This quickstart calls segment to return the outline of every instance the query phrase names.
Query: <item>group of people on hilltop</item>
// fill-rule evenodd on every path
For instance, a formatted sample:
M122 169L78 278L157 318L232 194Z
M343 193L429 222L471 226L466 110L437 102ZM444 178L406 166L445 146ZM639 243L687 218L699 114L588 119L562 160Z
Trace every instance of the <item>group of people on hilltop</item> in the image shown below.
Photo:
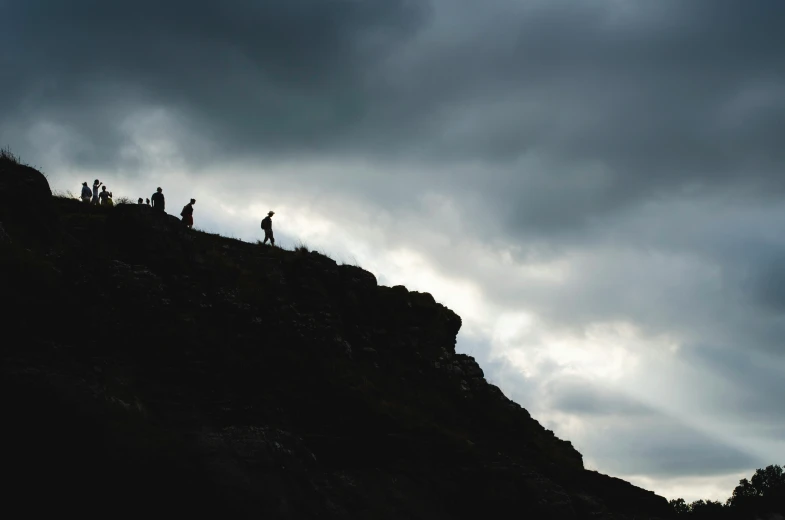
M146 201L147 205L151 205L154 210L164 212L165 210L165 198L161 187L158 187L155 193ZM196 200L192 198L189 203L184 206L180 214L183 224L190 229L193 227L193 206L196 202ZM138 204L142 204L142 199L138 198Z
M112 198L112 192L107 191L106 187L100 180L95 179L91 190L87 182L83 182L81 193L81 199L85 204L112 206L114 205Z
M155 193L149 198L144 200L140 197L137 202L139 206L145 204L151 206L155 211L165 212L165 199L162 188L158 187ZM193 228L193 205L195 204L196 200L192 198L189 203L185 206L181 212L182 222L189 228Z
M83 183L81 198L83 202L87 203L113 206L112 193L107 191L105 185L97 179L96 179L91 190L87 182ZM163 212L165 211L165 198L161 187L158 187L155 193L149 198L144 200L140 197L137 202L138 205L146 205L152 207L153 210ZM276 213L270 210L267 215L261 222L261 227L265 234L263 244L266 244L269 239L271 246L275 246L275 241L272 228L272 216ZM195 199L191 198L189 203L184 206L180 214L183 223L187 228L191 229L194 223L193 216ZM99 193L99 187L103 188Z

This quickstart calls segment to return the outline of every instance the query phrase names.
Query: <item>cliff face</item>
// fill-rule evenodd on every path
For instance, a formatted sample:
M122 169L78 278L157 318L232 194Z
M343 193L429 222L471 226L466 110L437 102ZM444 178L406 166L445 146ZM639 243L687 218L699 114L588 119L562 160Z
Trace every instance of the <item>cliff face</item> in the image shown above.
M623 481L585 470L579 453L567 442L557 438L487 381L474 359L453 350L462 319L427 294L378 285L373 274L314 252L279 250L183 229L176 218L153 213L149 207L126 205L105 209L52 197L46 179L33 169L0 162L0 279L5 302L2 359L2 397L7 439L6 494L32 514L47 511L95 516L216 514L222 517L373 519L496 517L551 519L669 518L666 500Z

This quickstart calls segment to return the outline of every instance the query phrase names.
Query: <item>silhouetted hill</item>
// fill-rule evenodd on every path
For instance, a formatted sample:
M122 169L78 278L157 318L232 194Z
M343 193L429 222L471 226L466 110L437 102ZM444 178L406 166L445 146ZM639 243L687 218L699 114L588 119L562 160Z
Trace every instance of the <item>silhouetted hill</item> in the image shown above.
M581 455L487 382L473 358L453 351L462 319L425 293L411 292L402 286L380 287L372 274L313 252L280 250L184 229L176 218L155 213L146 206L93 207L52 196L46 179L33 169L0 159L0 260L3 304L2 403L6 453L3 460L5 508L26 514L112 518L136 515L151 517L216 516L221 518L430 519L465 518L602 519L668 519L672 513L665 499L621 480L583 469Z

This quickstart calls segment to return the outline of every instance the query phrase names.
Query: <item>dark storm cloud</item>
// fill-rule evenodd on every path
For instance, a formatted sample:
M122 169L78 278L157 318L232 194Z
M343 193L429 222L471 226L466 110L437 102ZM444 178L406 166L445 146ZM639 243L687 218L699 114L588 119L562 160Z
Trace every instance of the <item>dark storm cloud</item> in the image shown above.
M404 157L445 164L469 161L499 169L486 171L487 179L465 179L465 189L477 188L500 202L510 225L554 230L579 226L587 215L601 215L664 190L708 182L712 188L735 182L743 169L748 186L782 189L783 148L778 143L785 130L784 71L779 65L785 37L777 25L785 6L775 1L757 2L754 7L735 1L659 2L655 5L612 2L516 2L500 0L481 6L467 2L358 1L216 2L68 2L24 0L8 4L2 46L15 50L4 58L3 68L15 81L3 82L2 111L21 124L45 115L93 139L97 160L114 161L125 135L115 125L124 113L143 107L165 107L189 129L186 135L173 136L195 163L202 163L204 149L188 139L194 134L208 139L214 159L239 154ZM429 179L408 179L427 187Z
M416 30L425 14L417 3L404 0L361 2L350 0L323 1L303 0L273 2L239 1L224 4L204 1L69 2L25 0L11 3L4 13L3 47L14 51L3 55L3 69L13 81L4 82L0 109L21 124L43 117L56 120L97 141L96 149L116 151L125 137L117 130L118 117L146 107L164 107L188 123L194 133L206 135L221 152L323 149L359 119L368 100L365 74L393 48ZM188 147L187 136L171 136L182 139L186 154L198 152ZM103 160L118 159L108 154Z
M722 349L705 346L695 346L685 349L681 354L685 363L702 369L723 380L723 386L716 394L716 400L711 405L717 409L751 422L785 425L785 407L782 403L783 379L785 375L785 361L777 356L761 355L746 346L735 349Z
M602 460L608 471L626 474L634 474L661 477L666 476L705 475L718 475L743 471L765 464L763 460L664 416L650 421L634 423L634 421L609 423L605 434L599 432L590 436L587 441L592 447L592 457Z
M631 419L655 414L650 408L632 399L610 389L593 384L588 381L575 378L564 378L546 385L544 392L549 401L549 408L576 415L612 415L623 416Z
M756 303L779 315L785 313L785 248L773 251L771 247L759 247L755 249L756 254L754 259L750 259L747 264L752 264L753 269L749 269L741 276L740 285L751 301Z

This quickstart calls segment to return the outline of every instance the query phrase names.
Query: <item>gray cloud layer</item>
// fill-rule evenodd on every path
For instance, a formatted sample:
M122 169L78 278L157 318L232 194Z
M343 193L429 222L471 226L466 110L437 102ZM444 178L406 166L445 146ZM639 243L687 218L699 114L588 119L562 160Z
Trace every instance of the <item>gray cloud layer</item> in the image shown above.
M520 211L528 222L552 205L536 204L544 191L588 205L584 210L600 212L634 196L697 183L736 183L740 167L766 188L782 189L777 172L784 162L779 137L785 129L785 106L781 88L785 73L777 66L785 39L777 24L785 8L777 1L760 1L752 8L738 1L658 2L656 6L622 6L616 2L495 2L494 10L465 2L355 1L234 2L225 6L209 2L124 2L107 4L83 0L69 3L35 0L8 3L3 46L17 51L5 54L3 68L14 81L4 83L3 109L22 118L61 117L90 137L105 129L110 151L119 145L104 110L129 111L143 104L167 106L195 125L191 130L214 138L225 153L329 153L420 156L437 161L501 162L513 172L499 183L504 192L536 193ZM526 172L526 163L534 161L547 171ZM554 218L577 214L557 211Z

